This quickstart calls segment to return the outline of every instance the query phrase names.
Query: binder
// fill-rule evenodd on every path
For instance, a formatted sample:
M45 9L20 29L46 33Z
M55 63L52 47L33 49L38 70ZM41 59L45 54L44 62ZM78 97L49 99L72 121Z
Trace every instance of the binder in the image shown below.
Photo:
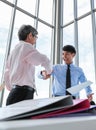
M52 111L54 112L49 112L41 114L36 115L31 117L31 119L37 119L46 118L59 117L63 117L61 116L66 117L70 115L68 114L74 114L74 115L79 112L80 113L84 111L86 112L87 111L90 109L92 109L88 100L89 99L74 99L73 101L73 105L70 106L66 108L62 108L58 110Z
M48 98L39 99L35 99L25 100L11 105L1 108L0 109L0 121L3 120L12 120L16 119L29 118L29 116L31 116L44 113L53 111L58 110L62 108L66 108L72 105L73 105L73 103L72 96L68 95L67 96L63 96Z

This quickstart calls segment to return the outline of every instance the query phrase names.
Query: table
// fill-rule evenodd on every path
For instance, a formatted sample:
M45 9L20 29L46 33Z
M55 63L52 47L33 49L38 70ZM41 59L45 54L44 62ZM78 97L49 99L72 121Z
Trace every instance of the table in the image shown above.
M6 121L1 121L0 124L0 130L96 130L96 116L85 116L81 117L74 117L58 118L41 119L29 120L31 119L26 120L22 120Z

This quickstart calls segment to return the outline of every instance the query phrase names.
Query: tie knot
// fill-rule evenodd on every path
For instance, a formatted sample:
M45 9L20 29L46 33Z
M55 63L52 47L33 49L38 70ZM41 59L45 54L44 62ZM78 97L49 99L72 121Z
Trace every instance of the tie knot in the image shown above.
M70 68L70 64L69 65L68 63L67 68Z

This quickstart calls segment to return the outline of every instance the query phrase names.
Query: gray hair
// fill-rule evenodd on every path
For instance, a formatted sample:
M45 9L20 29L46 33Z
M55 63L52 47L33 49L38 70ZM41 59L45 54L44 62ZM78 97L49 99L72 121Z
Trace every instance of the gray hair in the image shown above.
M26 40L28 34L31 32L33 36L36 36L38 34L37 30L30 25L22 25L19 30L18 32L18 36L19 40Z

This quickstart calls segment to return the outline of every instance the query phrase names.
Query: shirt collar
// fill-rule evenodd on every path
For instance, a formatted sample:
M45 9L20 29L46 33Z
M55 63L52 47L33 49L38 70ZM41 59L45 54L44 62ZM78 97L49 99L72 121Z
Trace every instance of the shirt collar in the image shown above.
M33 47L33 45L28 42L26 42L22 40L20 40L20 43L22 43L31 47Z
M70 67L73 66L73 61L70 65ZM64 65L67 67L67 64Z

